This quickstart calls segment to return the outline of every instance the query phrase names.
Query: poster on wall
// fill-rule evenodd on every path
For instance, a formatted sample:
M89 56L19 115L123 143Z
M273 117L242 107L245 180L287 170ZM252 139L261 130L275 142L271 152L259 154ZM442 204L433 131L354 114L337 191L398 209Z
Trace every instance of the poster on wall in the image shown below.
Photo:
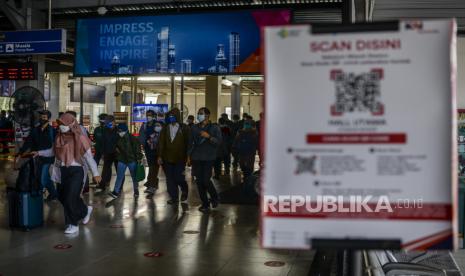
M260 52L260 28L264 26L288 24L291 18L290 10L261 10L259 11L234 11L228 12L128 17L103 17L77 20L77 36L74 76L107 75L136 75L157 73L162 74L224 74L257 73L261 71Z
M320 239L369 239L399 241L406 250L453 249L457 244L457 188L455 82L455 20L436 21L401 21L381 30L343 32L308 26L295 26L269 27L265 29L265 113L264 136L265 164L262 181L262 245L267 248L312 248L312 241Z

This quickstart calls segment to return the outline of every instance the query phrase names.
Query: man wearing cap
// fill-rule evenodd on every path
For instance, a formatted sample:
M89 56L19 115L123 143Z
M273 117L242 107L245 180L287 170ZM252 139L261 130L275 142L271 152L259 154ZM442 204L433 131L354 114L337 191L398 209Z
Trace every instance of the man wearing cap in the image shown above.
M42 189L46 188L49 194L46 201L51 201L57 199L57 192L53 182L51 181L49 171L50 165L54 163L55 157L44 154L52 149L55 141L56 131L50 124L49 121L51 117L51 112L47 110L39 111L40 116L39 125L31 130L30 134L21 148L18 154L23 154L30 151L34 157L38 156L40 176L40 183Z
M95 152L94 159L97 165L98 166L103 154L103 149L104 139L103 139L105 127L105 122L106 118L108 115L104 113L103 113L98 116L99 120L99 126L94 129L94 133L93 137L94 137L95 148Z
M114 116L108 115L105 121L105 129L103 132L103 141L104 141L102 149L103 157L104 161L102 173L102 180L99 185L99 188L104 191L106 190L110 183L112 174L112 165L115 166L115 170L117 169L117 165L116 144L119 138L117 130Z
M138 183L136 177L136 171L137 163L142 161L143 156L139 140L128 132L128 126L124 123L120 123L117 128L119 138L116 144L117 171L117 177L115 183L114 190L108 194L114 198L119 197L121 193L124 182L124 176L127 168L129 169L133 184L134 198L139 198Z

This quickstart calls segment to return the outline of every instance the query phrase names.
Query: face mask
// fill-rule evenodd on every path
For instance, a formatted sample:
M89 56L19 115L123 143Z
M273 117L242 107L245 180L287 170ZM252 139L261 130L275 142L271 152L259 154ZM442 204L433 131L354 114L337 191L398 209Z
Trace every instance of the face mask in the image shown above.
M118 133L120 137L124 137L126 134L126 132L120 132Z
M159 121L163 121L166 119L162 116L158 116L157 119Z
M147 121L150 122L154 120L154 117L152 116L147 116Z
M61 133L65 133L69 131L70 131L70 127L69 126L61 125L59 126L60 130Z
M252 127L252 125L250 124L246 124L248 123L244 124L244 129L251 129Z
M111 122L109 123L107 123L106 126L108 128L113 128L113 123Z
M50 121L43 119L41 119L40 122L41 125L44 125Z
M155 129L156 132L161 132L162 128L161 126L156 126Z
M204 121L205 119L205 115L203 114L199 114L198 113L197 118L200 123Z
M100 120L100 122L99 120L100 124L105 124L105 120Z
M177 121L175 116L169 116L168 119L168 123L172 123L170 124L175 123L177 122Z

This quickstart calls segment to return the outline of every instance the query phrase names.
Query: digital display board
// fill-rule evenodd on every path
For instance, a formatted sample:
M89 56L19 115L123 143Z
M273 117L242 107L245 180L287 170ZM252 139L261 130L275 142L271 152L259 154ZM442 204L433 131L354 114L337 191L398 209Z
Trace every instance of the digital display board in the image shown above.
M132 114L133 122L145 122L147 121L146 117L146 113L148 110L152 110L157 114L166 114L168 111L168 104L134 104L133 108L133 112Z
M0 80L37 80L37 63L7 63L5 64L0 64Z
M291 19L291 12L287 10L262 10L258 11L243 11L173 15L126 17L111 17L84 19L77 19L77 39L75 51L75 65L74 72L75 76L124 75L159 74L232 74L257 73L261 72L260 53L260 28L266 26L289 24Z
M96 85L92 84L84 83L83 88L83 102L88 103L92 103L105 104L105 96L106 88L103 86ZM70 89L70 101L73 102L80 102L80 83L72 83Z

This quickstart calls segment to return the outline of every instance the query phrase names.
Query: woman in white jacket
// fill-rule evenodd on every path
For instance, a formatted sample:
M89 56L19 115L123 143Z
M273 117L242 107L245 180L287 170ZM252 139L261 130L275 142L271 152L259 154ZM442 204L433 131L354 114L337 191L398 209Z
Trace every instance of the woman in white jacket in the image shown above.
M64 208L65 221L66 227L65 234L74 234L79 232L79 222L82 220L83 225L89 222L93 208L86 205L81 197L81 191L86 179L88 170L90 169L96 183L100 182L101 178L91 152L91 143L88 137L82 131L74 116L65 113L58 119L59 129L53 150L55 154L55 161L54 166L51 166L51 177L54 182L61 183L59 187L59 198Z

